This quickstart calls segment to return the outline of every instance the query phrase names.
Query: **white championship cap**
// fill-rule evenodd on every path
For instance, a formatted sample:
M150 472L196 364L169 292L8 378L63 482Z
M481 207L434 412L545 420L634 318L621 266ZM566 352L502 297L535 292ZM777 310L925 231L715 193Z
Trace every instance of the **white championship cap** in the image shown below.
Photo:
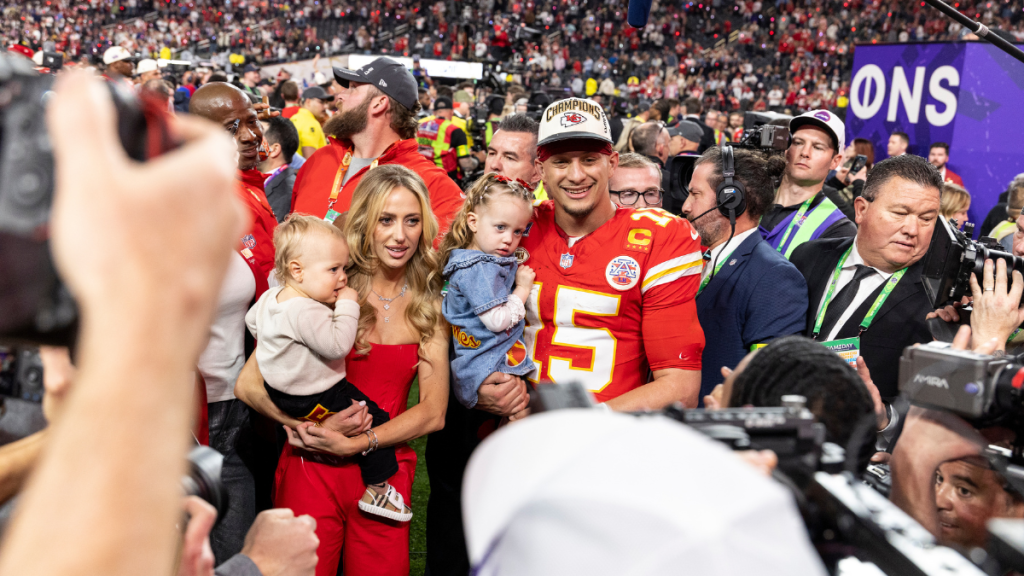
M540 125L538 139L538 146L543 146L558 141L579 138L584 138L600 140L612 144L611 132L607 117L601 106L592 100L574 97L554 102L545 109L540 120Z
M479 576L538 576L571 574L640 576L685 573L712 576L740 574L822 576L827 573L811 544L791 493L744 462L724 446L668 418L634 416L589 409L576 409L538 414L496 431L475 451L467 467L462 495L464 523L470 561Z
M836 153L842 153L845 147L845 127L843 121L834 114L826 110L812 110L791 119L789 126L791 134L795 132L800 126L811 125L817 126L823 129L834 137L837 144Z
M136 74L141 76L141 74L158 70L158 61L151 59L142 59L137 63L136 68Z
M132 54L126 49L120 46L113 46L107 49L104 53L103 59L104 65L109 65L119 61L132 59Z

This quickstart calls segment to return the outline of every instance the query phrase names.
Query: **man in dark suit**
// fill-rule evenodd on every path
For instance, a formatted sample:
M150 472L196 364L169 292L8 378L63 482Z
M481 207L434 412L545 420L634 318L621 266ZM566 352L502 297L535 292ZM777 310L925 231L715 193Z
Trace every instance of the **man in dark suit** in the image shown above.
M716 145L715 133L713 128L704 123L699 117L703 111L703 106L699 99L690 97L682 103L684 119L698 124L703 132L703 136L700 141L698 153L702 153L706 150Z
M269 148L267 159L258 166L262 172L268 175L265 185L266 196L278 222L282 222L291 210L292 194L297 171L289 165L298 148L299 142L297 130L290 121L281 117L274 117L265 122L264 134Z
M854 238L819 239L802 245L793 252L791 260L807 280L810 307L807 317L806 334L821 342L859 338L859 349L883 400L890 401L898 394L897 383L900 356L906 346L932 340L925 318L932 310L921 280L923 261L939 216L940 191L943 183L938 171L923 158L905 154L876 164L865 185L862 197L854 199L858 232ZM868 313L877 306L874 314Z
M785 169L782 158L766 160L759 155L745 150L734 150L735 180L744 185L746 208L735 218L735 231L731 226L729 217L717 208L717 189L723 180L723 162L721 150L713 146L697 160L689 186L690 193L681 210L700 235L702 245L710 247L696 300L698 317L707 341L702 355L701 399L722 381L721 368L736 366L748 352L776 338L803 332L808 306L806 282L796 267L764 241L758 231L758 221L774 199L774 179Z

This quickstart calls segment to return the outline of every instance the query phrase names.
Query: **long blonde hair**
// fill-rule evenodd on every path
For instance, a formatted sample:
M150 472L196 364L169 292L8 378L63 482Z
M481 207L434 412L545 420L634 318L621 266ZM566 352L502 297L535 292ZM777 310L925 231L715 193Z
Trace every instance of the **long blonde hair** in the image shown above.
M371 349L366 335L375 327L377 319L376 309L369 303L372 276L380 263L373 249L374 232L389 196L398 186L407 189L417 198L421 211L422 233L413 255L406 266L405 274L409 289L408 297L410 302L405 311L405 318L418 334L420 341L420 358L425 359L423 347L434 335L440 316L437 306L441 283L437 271L436 254L431 245L438 232L438 223L431 210L428 192L424 181L413 171L403 166L392 164L370 169L356 187L345 224L345 233L350 251L350 264L347 270L349 286L358 291L360 310L355 351L364 355Z
M534 198L533 193L523 183L512 180L494 173L488 173L476 181L466 192L466 198L462 208L452 221L450 229L443 239L439 249L438 266L438 271L442 272L451 255L452 251L469 247L473 240L474 234L468 223L468 216L480 206L486 206L492 197L498 194L510 194L529 203L533 202Z

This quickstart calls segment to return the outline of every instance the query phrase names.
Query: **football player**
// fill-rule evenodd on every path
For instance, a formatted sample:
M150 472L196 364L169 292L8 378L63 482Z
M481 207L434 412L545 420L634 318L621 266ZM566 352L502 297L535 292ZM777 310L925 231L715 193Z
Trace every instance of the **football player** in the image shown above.
M609 196L609 180L618 163L618 154L613 151L608 120L601 106L588 99L571 98L548 105L541 119L537 164L550 200L536 204L533 222L522 240L516 256L538 273L527 305L526 345L538 369L530 378L533 383L580 381L600 401L617 410L660 409L678 400L691 409L697 405L704 336L698 321L694 302L703 264L698 234L687 221L656 208L616 208Z

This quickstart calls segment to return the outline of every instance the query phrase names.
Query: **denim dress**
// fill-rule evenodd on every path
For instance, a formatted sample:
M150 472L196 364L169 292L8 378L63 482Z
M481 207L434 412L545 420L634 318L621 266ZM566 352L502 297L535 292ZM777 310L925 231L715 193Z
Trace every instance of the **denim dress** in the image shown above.
M454 359L451 364L453 389L460 403L469 408L476 406L478 388L489 375L495 372L524 376L535 369L522 339L525 321L521 320L504 331L496 333L487 329L478 315L507 302L513 286L518 265L514 257L497 257L475 250L459 249L453 251L443 273L448 283L442 306L443 316L452 325Z

